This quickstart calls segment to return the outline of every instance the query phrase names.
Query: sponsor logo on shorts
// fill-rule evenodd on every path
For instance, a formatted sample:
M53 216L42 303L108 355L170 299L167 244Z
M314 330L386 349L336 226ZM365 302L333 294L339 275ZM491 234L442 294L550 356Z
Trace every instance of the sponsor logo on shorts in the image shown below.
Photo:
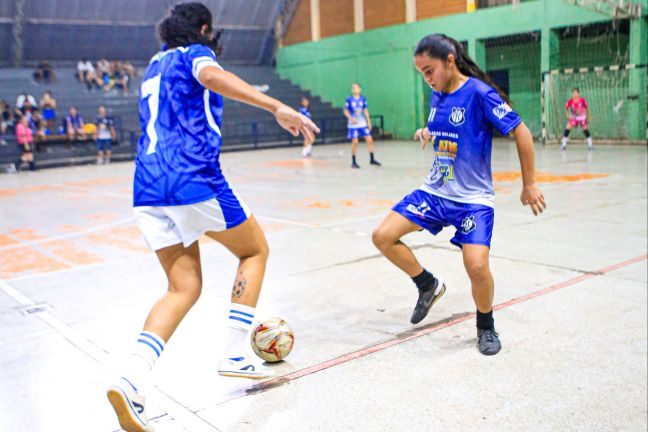
M474 218L475 217L471 215L471 216L464 218L461 225L463 234L468 234L473 231L477 228Z
M500 120L513 110L512 109L506 102L504 102L497 106L497 107L493 108L493 114Z
M413 204L408 204L407 209L409 212L414 214L420 217L424 217L426 212L430 210L432 210L431 209L428 204L424 202L424 203L420 204L418 207Z
M455 126L458 126L464 123L465 119L465 108L459 107L453 107L449 119L450 123Z

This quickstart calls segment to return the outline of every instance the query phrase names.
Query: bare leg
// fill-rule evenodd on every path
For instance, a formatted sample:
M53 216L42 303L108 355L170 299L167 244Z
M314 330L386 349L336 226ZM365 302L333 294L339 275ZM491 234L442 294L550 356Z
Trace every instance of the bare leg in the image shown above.
M493 306L494 288L494 281L489 266L489 248L483 245L465 244L462 249L464 265L471 281L472 295L478 310L483 313L487 313L491 311Z
M248 220L236 227L225 231L217 232L207 232L208 236L222 244L240 260L231 296L231 302L241 304L255 308L259 297L269 253L269 249L263 232L255 218L251 216Z
M374 151L374 142L373 137L369 135L370 136L366 136L365 138L368 148L369 153L373 153Z
M156 251L159 260L167 275L168 281L168 291L153 307L146 320L143 331L151 332L161 337L164 341L168 341L182 320L200 296L202 287L202 275L198 242L195 242L187 248L179 244Z
M423 272L423 268L414 255L410 248L399 239L409 233L417 231L422 228L396 212L391 211L381 223L373 232L372 239L374 244L386 258L411 277L417 276Z

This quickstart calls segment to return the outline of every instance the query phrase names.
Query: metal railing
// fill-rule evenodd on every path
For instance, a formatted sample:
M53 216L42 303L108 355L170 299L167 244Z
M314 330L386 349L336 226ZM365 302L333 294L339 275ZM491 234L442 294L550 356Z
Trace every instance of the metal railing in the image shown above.
M294 137L278 126L274 120L251 122L224 128L222 152L266 148L301 146L303 141L301 137ZM77 140L71 141L63 137L57 140L41 141L34 141L36 167L41 168L92 163L96 160L97 148L94 140ZM347 122L345 118L337 117L327 117L313 120L321 130L315 142L318 145L336 143L347 141ZM121 128L121 119L115 118L118 139L112 146L113 160L126 160L133 159L136 155L139 132ZM20 150L13 135L0 136L0 173L20 157ZM372 137L379 139L385 138L384 125L384 117L380 115L372 115Z

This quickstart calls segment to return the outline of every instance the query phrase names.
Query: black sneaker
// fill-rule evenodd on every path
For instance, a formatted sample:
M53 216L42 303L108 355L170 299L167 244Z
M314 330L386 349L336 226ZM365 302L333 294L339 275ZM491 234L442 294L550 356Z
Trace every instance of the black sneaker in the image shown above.
M494 328L492 329L478 329L478 341L477 345L479 350L481 354L486 355L494 355L498 353L501 349L501 344L497 333Z
M353 162L351 166L352 168L359 169L360 167L357 163Z
M446 287L443 281L439 278L435 278L433 288L426 291L419 290L419 296L410 321L413 324L417 324L425 318L433 304L445 293Z
M371 160L370 163L372 165L377 166L381 166L383 165L379 162L375 160Z

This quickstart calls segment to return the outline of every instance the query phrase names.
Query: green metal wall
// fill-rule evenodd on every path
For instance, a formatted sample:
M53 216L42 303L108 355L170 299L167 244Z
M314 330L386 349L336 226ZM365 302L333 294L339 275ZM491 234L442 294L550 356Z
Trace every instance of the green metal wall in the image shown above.
M611 21L609 16L571 5L562 0L538 0L523 2L516 11L509 5L485 9L469 14L460 14L323 39L319 41L287 46L277 52L277 70L280 75L317 94L341 108L353 82L361 82L371 111L385 115L385 129L400 138L409 137L423 122L427 114L425 86L413 67L412 58L413 49L418 40L427 34L439 32L467 42L469 47L477 41L532 32L543 32L543 37L560 28ZM604 50L588 49L585 58L571 40L562 40L557 46L550 41L545 44L557 52L541 52L541 43L488 46L485 53L486 69L508 69L511 98L515 106L535 135L539 135L541 126L540 87L542 65L550 65L552 69L563 65L576 66L610 64ZM636 121L645 126L645 106L629 110L638 116ZM633 59L646 61L646 42L634 52ZM638 27L644 33L647 25L645 15ZM643 81L644 96L634 103L638 105L641 100L645 101L645 81ZM575 58L580 58L583 64L573 64ZM635 82L636 90L642 86ZM640 134L642 129L638 128L635 134ZM645 5L648 0L638 0Z

